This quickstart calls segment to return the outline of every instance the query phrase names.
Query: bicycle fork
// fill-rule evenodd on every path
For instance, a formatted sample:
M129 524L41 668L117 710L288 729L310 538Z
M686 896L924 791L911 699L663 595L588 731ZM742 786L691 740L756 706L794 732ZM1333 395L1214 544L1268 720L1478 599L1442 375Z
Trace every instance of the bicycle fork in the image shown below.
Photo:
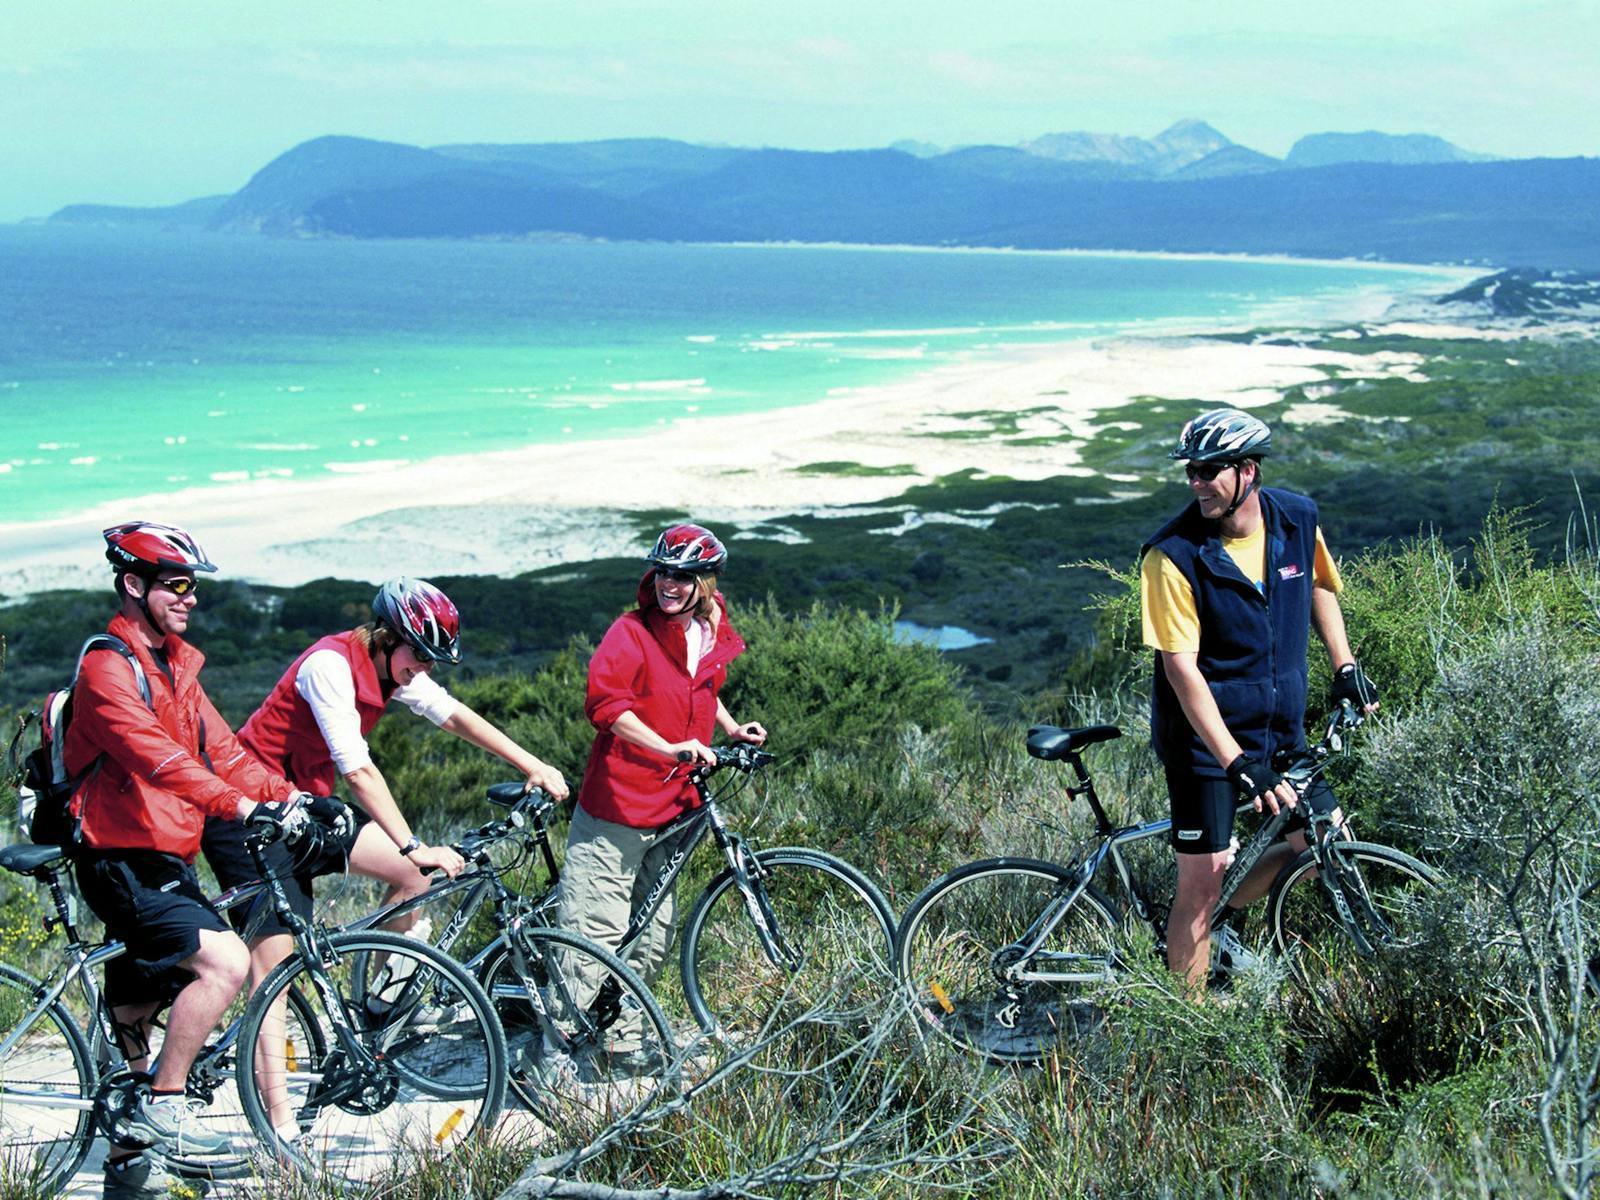
M774 966L792 974L800 969L803 956L782 937L763 882L769 873L756 857L747 850L744 841L736 835L729 835L727 848L735 885L741 894L746 910L756 929L763 951Z

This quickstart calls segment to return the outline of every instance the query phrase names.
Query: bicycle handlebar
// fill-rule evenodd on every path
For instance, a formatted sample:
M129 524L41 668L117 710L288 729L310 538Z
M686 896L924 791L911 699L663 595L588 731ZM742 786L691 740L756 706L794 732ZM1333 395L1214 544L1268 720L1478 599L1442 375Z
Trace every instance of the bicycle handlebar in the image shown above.
M523 829L530 819L537 821L553 808L555 803L541 788L526 788L524 782L494 784L487 790L486 798L489 802L511 808L505 817L486 823L463 837L451 847L464 858L472 859L486 847Z
M691 777L703 780L719 770L730 767L745 773L750 773L775 761L775 756L747 743L738 743L731 746L719 746L710 748L716 760L713 764L699 763L691 773ZM695 760L695 755L689 751L680 751L677 756L679 762L688 763Z

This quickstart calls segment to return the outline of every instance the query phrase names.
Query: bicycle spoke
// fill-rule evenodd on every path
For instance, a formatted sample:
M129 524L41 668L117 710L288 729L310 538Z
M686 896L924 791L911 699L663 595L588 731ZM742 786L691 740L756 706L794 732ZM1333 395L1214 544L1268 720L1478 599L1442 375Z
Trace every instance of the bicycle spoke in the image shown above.
M10 1183L31 1182L42 1196L50 1193L78 1167L95 1135L88 1101L93 1092L94 1070L84 1038L62 1008L52 1006L19 1036L0 1062L0 1180ZM22 974L0 966L0 1039L12 1039L21 1020L34 1008L33 982Z
M487 998L458 966L431 948L393 934L363 933L333 938L334 962L327 975L337 992L331 1011L328 998L308 979L305 964L293 959L266 981L247 1013L240 1044L258 1044L258 1051L240 1069L240 1094L253 1127L282 1155L308 1171L365 1183L414 1166L414 1157L449 1153L498 1113L504 1086L504 1043ZM315 1026L301 1039L261 1036L269 1004L291 983L304 991ZM406 988L387 998L376 974L398 963L405 965Z
M1045 864L978 864L957 871L931 886L912 905L897 936L897 967L914 1003L929 1027L982 1056L1008 1062L1041 1058L1060 1037L1099 1019L1087 1001L1095 986L1109 978L1116 963L1117 928L1109 907L1096 893L1085 891L1058 920L1032 956L1024 948L1037 940L1042 916L1055 907L1070 882L1065 872Z
M641 979L610 952L567 930L524 928L520 931L521 967L509 948L486 962L484 980L507 1032L514 1091L545 1123L575 1132L577 1127L592 1128L635 1106L655 1089L677 1062L668 1020ZM520 973L525 969L533 986L531 993Z
M1350 972L1364 971L1375 957L1402 951L1418 943L1422 934L1420 900L1437 885L1433 873L1424 864L1392 848L1350 841L1330 847L1336 867L1323 879L1312 854L1303 855L1276 885L1268 907L1275 942L1301 984L1313 987L1326 986Z
M851 867L818 852L775 850L762 853L753 900L760 927L748 901L730 876L719 877L697 902L686 924L682 960L686 996L702 1027L744 1037L814 1013L868 1020L879 1011L889 976L890 926L871 887Z

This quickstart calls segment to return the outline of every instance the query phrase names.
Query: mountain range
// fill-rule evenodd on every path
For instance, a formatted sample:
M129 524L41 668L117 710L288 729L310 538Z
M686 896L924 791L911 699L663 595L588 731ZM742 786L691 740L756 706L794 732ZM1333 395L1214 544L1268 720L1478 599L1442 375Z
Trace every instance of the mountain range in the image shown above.
M1048 134L1016 146L937 147L915 142L879 150L823 152L708 146L660 138L571 143L408 145L332 135L305 142L263 166L239 192L156 209L74 204L52 215L52 222L176 226L288 236L474 238L566 237L696 241L819 241L1282 254L1578 268L1600 266L1600 159L1488 160L1431 135L1316 134L1300 139L1281 161L1233 142L1203 121L1187 120L1149 139L1078 132Z

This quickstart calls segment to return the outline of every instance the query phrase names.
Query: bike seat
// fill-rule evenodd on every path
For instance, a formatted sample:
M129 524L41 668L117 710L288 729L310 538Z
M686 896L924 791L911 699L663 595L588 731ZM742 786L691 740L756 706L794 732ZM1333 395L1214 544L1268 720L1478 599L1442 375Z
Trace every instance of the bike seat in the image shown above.
M1087 746L1121 737L1123 732L1114 725L1095 725L1086 727L1066 728L1049 725L1035 725L1028 730L1027 749L1031 756L1047 761L1058 761Z
M32 875L47 867L63 861L68 857L69 847L46 844L37 845L24 843L8 846L0 851L0 867L22 875Z
M492 785L487 789L487 798L490 802L500 806L509 808L515 806L522 798L526 789L525 784L519 781L503 783Z

